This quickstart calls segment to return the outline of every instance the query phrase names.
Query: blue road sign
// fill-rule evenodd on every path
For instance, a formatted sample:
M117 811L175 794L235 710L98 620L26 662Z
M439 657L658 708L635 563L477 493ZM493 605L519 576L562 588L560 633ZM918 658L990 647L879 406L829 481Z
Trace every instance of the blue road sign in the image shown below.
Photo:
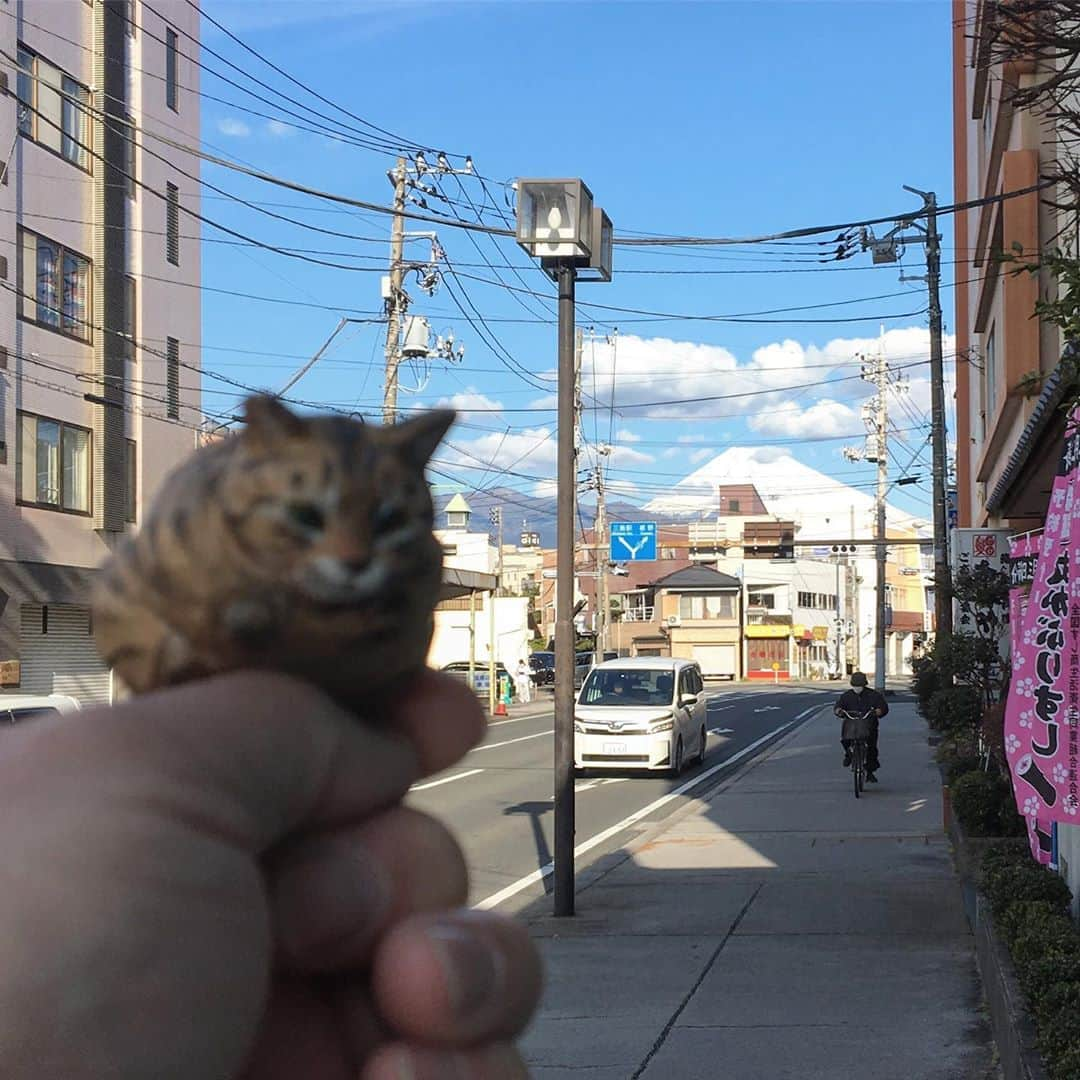
M615 562L636 561L655 561L657 557L657 522L611 522L609 526L610 548L610 559Z

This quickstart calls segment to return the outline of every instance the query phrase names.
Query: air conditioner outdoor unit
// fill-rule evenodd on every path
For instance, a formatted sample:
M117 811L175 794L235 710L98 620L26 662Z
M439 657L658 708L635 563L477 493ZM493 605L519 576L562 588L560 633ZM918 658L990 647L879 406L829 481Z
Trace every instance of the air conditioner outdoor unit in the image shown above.
M681 626L681 619L679 615L669 615L666 619L666 625L673 627Z

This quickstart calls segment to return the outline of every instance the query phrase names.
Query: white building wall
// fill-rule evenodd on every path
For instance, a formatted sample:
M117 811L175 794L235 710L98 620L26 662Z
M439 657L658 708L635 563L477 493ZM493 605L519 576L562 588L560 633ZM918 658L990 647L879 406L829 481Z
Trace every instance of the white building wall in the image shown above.
M513 672L519 660L528 658L530 636L527 623L528 599L521 597L496 597L494 603L495 629L495 660L504 664L509 672ZM470 653L470 612L466 610L439 611L435 612L435 630L428 658L428 665L437 669L453 662L468 661ZM491 620L490 598L485 596L482 601L478 598L475 619L475 656L478 667L486 666L490 658Z

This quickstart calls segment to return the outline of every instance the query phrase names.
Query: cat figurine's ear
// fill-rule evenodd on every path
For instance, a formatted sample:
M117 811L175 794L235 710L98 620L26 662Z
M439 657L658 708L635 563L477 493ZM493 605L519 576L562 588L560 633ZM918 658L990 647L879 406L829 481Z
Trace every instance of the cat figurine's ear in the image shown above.
M285 407L278 398L270 395L257 395L247 399L244 404L245 434L254 441L264 444L299 435L304 429L303 419Z
M384 429L394 443L402 457L419 470L423 470L456 418L456 411L449 409L433 409L422 412L407 420Z

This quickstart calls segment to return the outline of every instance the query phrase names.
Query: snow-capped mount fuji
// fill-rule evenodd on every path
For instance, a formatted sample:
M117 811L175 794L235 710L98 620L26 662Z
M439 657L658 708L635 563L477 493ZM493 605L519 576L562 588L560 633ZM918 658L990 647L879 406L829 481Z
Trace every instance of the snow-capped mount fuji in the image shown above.
M658 517L684 520L716 517L718 510L718 487L753 484L770 514L796 523L797 532L821 539L840 539L844 537L870 537L874 531L874 496L850 486L801 462L787 450L774 447L732 447L709 461L679 482L669 491L647 502L645 509ZM886 512L888 525L925 531L929 525L927 521L888 505Z

